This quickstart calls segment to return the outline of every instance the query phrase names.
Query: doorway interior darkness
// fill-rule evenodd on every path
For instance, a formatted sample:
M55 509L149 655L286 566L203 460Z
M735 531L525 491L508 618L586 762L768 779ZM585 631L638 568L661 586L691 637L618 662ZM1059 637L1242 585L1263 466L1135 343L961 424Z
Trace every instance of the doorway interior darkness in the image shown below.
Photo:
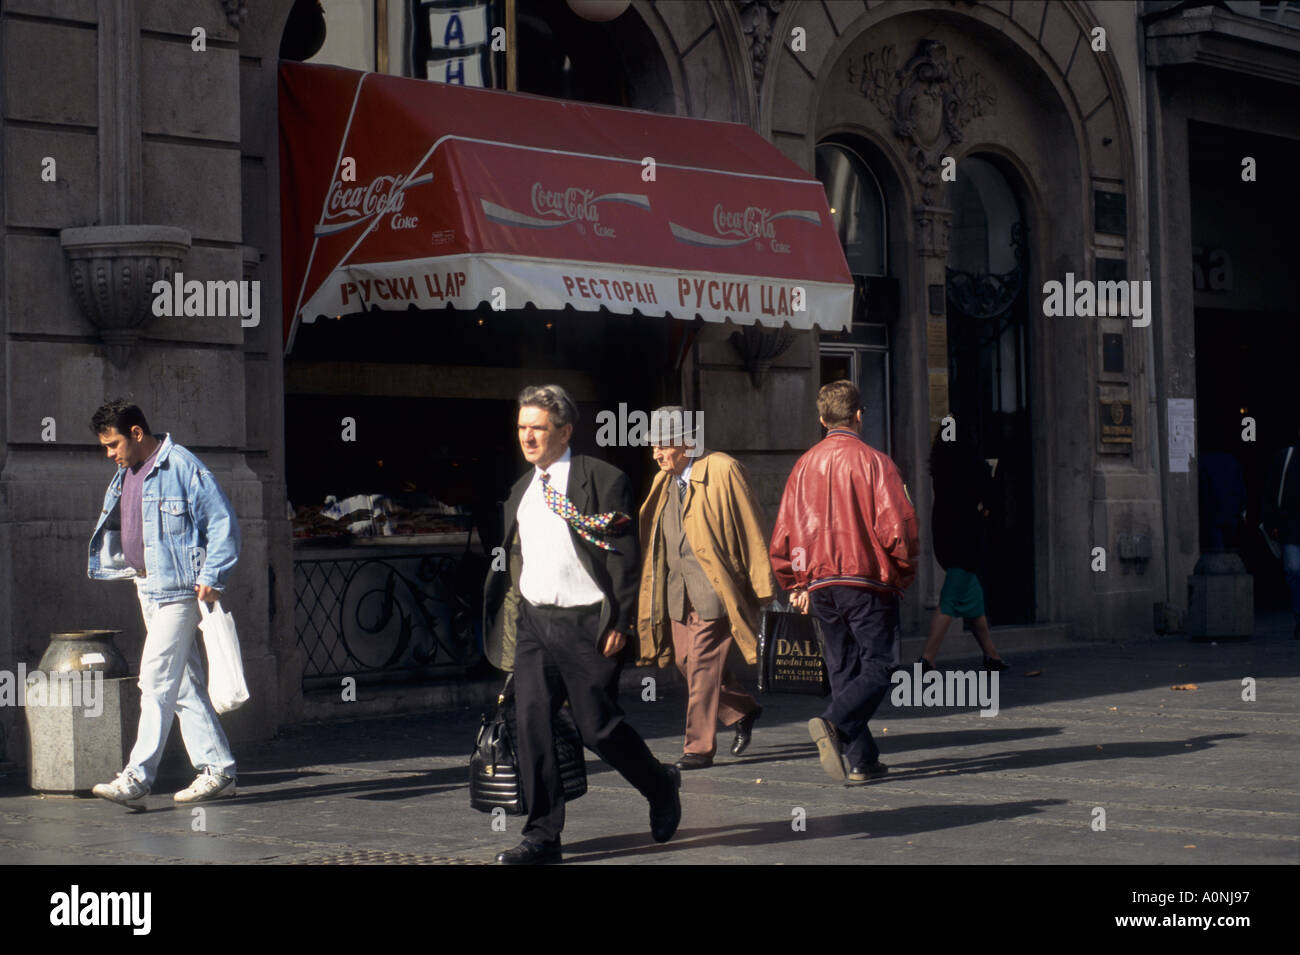
M1029 344L1026 243L1019 205L1008 180L992 162L972 156L961 163L949 195L954 215L947 272L949 385L949 411L993 468L993 500L988 503L988 548L984 584L987 616L993 625L1030 624L1036 619L1033 512L1034 502L1027 357Z
M1215 452L1233 454L1241 467L1246 489L1246 518L1228 545L1237 547L1249 571L1255 576L1255 604L1260 611L1286 608L1287 595L1279 561L1272 557L1257 530L1269 467L1278 450L1296 441L1296 427L1300 422L1300 399L1295 395L1296 356L1300 354L1300 324L1296 312L1268 312L1197 307L1195 313L1197 448L1200 457ZM1254 441L1242 440L1243 418L1253 418L1256 427ZM1201 518L1201 547L1208 547L1207 521Z

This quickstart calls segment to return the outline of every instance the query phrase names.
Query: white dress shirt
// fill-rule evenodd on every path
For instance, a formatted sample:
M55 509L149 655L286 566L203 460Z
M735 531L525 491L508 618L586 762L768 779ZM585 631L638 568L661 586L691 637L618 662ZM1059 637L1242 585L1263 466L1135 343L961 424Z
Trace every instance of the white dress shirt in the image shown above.
M519 587L523 597L535 606L575 607L601 603L605 596L579 560L569 524L548 506L543 495L542 468L536 468L533 480L525 491L518 507L517 517L523 561ZM546 469L551 487L563 494L567 494L572 452L567 448L563 455Z

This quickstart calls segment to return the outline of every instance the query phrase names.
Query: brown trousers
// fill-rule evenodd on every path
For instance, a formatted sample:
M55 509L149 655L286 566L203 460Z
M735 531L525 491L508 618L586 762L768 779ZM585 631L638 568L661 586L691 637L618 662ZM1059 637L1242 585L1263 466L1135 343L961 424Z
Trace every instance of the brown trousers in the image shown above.
M732 643L730 623L726 616L710 621L702 621L688 601L688 613L686 622L671 621L676 665L687 681L688 691L684 753L712 756L716 750L716 725L718 720L729 727L759 707L756 700L744 691L740 683L726 667L727 656Z

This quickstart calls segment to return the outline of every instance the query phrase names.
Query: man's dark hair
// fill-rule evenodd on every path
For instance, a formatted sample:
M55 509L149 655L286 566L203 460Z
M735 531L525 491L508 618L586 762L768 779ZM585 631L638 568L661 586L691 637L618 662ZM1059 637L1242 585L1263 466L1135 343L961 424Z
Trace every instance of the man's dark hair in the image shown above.
M151 434L146 418L138 406L119 398L102 405L93 415L91 425L93 431L98 435L114 429L124 436L129 434L132 427L138 425L146 435Z

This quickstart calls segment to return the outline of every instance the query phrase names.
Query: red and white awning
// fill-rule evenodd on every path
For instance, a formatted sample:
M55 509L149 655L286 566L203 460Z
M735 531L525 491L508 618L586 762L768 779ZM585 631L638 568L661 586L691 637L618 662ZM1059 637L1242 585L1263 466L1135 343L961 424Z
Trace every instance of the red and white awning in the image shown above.
M853 284L820 184L748 127L303 64L281 64L279 105L285 337L290 348L299 323L373 309L515 307L599 309L714 321L841 330L850 324Z

